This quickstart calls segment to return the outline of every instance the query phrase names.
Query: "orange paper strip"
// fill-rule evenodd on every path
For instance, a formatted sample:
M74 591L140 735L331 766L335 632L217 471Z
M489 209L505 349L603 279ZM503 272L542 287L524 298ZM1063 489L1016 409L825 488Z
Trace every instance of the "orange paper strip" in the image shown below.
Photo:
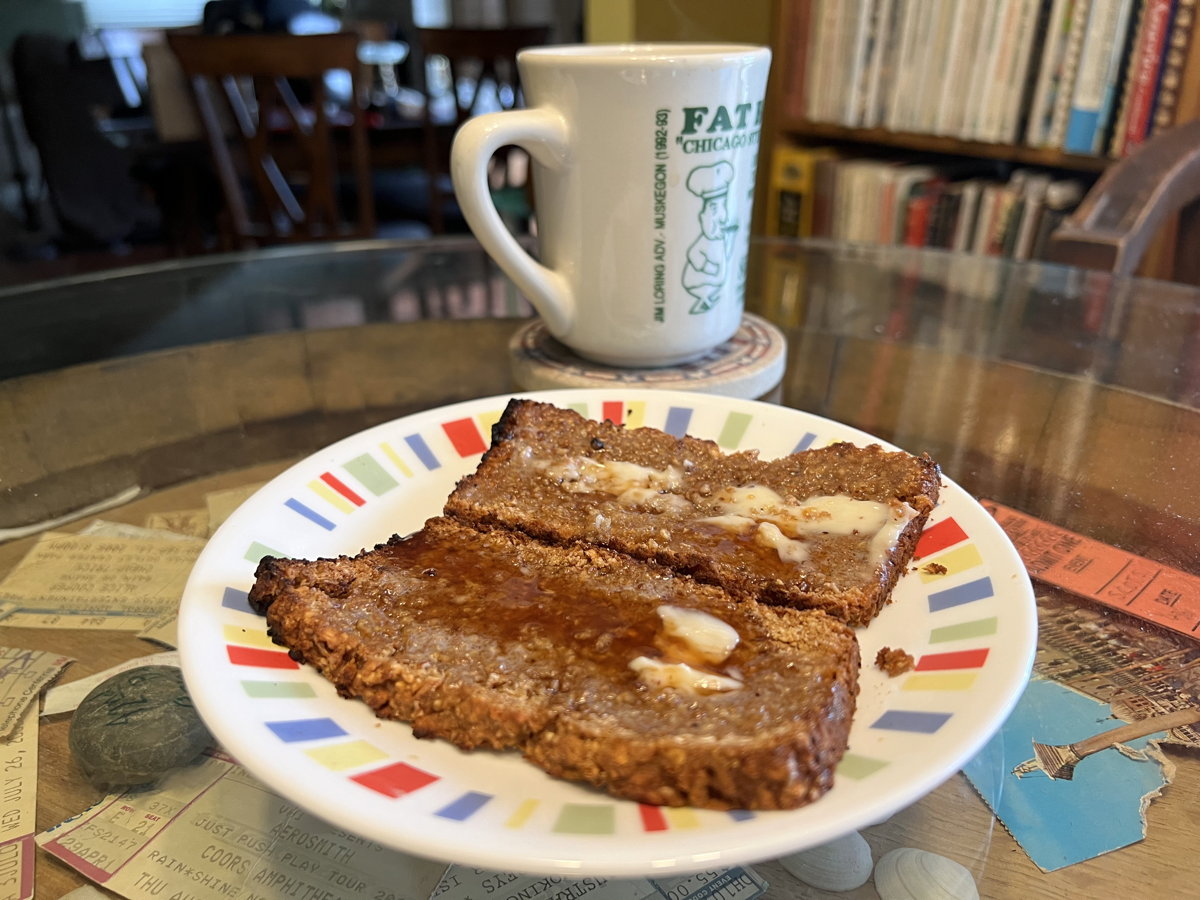
M1105 544L988 500L981 504L993 515L1017 548L1031 577L1194 638L1200 630L1200 577Z

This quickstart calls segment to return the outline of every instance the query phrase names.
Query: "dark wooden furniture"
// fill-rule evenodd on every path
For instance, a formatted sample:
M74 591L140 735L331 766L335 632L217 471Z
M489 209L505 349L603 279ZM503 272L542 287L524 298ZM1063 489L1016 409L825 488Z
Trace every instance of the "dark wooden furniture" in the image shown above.
M1065 220L1053 234L1047 251L1050 260L1080 267L1109 271L1123 275L1133 275L1156 237L1166 228L1176 229L1169 280L1200 285L1200 259L1195 251L1200 240L1200 119L1182 124L1147 141L1132 155L1110 166L1096 183L1076 211ZM1177 225L1172 219L1178 213Z
M360 67L356 54L358 37L350 33L307 35L272 34L212 36L172 32L167 38L190 85L226 202L227 244L243 248L288 242L368 237L376 227L364 113L360 104ZM333 70L347 73L351 87L351 103L338 105L329 95L324 77ZM339 152L334 128L349 131L348 153ZM339 121L332 121L331 110L339 113Z
M436 233L446 232L447 205L453 198L449 162L453 131L469 118L482 112L513 108L521 103L519 75L515 57L522 48L546 43L549 31L545 26L499 29L417 29L416 43L428 73L427 61L434 56L447 60L449 88L453 99L451 128L437 118L439 98L424 78L423 157L428 184L430 227ZM493 159L490 179L494 190L515 189L524 194L525 180L518 174L522 167L513 160L517 148L507 148Z

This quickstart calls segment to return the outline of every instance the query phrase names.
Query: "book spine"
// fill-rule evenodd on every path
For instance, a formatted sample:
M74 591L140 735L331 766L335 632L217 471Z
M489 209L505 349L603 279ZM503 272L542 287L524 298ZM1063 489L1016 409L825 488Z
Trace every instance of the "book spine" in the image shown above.
M1049 14L1046 32L1038 67L1038 72L1025 132L1025 143L1036 148L1045 144L1056 86L1060 78L1064 52L1070 32L1071 16L1075 0L1055 0Z
M1003 4L997 1L985 3L977 41L974 49L972 73L962 116L954 136L964 139L969 139L974 135L985 94L989 85L990 74L989 69L991 61L998 38Z
M879 24L872 47L868 78L868 85L861 124L865 128L874 128L881 122L883 98L886 94L885 85L890 83L891 73L895 60L899 23L897 12L901 5L898 0L879 0L878 7Z
M1182 84L1183 74L1191 47L1193 31L1195 26L1196 0L1178 0L1166 46L1163 63L1153 107L1151 134L1156 134L1171 127L1175 123L1180 89Z
M862 109L866 88L867 72L867 62L876 33L876 0L859 0L859 7L852 42L845 95L845 101L840 120L846 127L857 127L862 119Z
M845 107L846 89L846 61L850 43L845 35L854 28L853 19L858 13L858 7L847 3L846 0L836 0L834 4L833 29L828 48L829 83L826 94L823 98L822 121L841 123L841 110Z
M1067 125L1071 110L1071 102L1083 48L1085 35L1091 12L1092 0L1076 0L1071 22L1071 30L1065 45L1061 75L1050 124L1047 134L1046 146L1062 147L1065 140Z
M1130 9L1130 0L1098 0L1093 6L1087 33L1087 40L1082 54L1063 148L1069 152L1094 155L1099 152L1110 112L1120 56L1126 43L1125 36Z
M946 135L953 133L951 128L967 74L970 70L971 57L969 41L974 40L975 24L980 8L978 4L959 1L955 6L948 44L950 59L941 87L938 108L933 127L934 134Z
M999 24L1000 35L988 69L988 86L983 98L981 114L971 137L983 141L994 142L998 140L1000 121L1007 102L1007 95L1011 88L1012 69L1017 38L1017 32L1026 0L1005 0L1003 17Z
M1034 63L1035 50L1044 43L1048 22L1049 8L1039 0L1027 0L1026 13L1018 43L1013 86L1005 113L999 139L1005 143L1015 143L1024 126L1023 117L1027 115L1033 93L1036 70Z
M930 18L928 38L922 45L926 50L921 62L916 90L916 100L912 130L922 133L934 133L942 89L950 57L950 34L954 19L956 3L952 0L933 0Z
M824 121L824 100L828 92L828 52L829 30L832 24L833 6L837 0L812 0L809 31L807 36L806 73L805 83L806 87L805 114L808 120L818 122Z
M1153 97L1163 63L1168 27L1175 4L1173 0L1148 0L1143 9L1140 39L1131 61L1127 85L1123 127L1115 136L1111 152L1114 156L1126 156L1147 137L1152 110Z
M797 0L790 7L791 13L788 23L787 45L789 49L790 57L788 61L789 69L786 80L784 106L789 117L796 120L806 119L808 112L808 80L811 15L813 4L812 0Z
M896 0L903 8L902 29L897 49L895 67L892 73L892 82L883 122L886 128L893 131L903 131L906 118L905 113L910 92L909 87L912 77L915 37L918 27L922 3L921 0Z

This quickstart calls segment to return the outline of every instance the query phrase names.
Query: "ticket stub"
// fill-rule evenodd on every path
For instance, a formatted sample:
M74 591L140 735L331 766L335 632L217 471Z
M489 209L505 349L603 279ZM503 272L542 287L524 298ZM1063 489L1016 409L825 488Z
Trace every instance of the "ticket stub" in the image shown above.
M651 882L645 879L616 879L593 877L577 879L560 876L538 876L499 872L466 866L454 865L449 867L430 896L430 900L475 900L484 896L496 900L661 900L661 895Z
M665 879L651 879L653 883L665 900L734 900L753 900L763 894L770 885L751 868L739 866L727 869L702 871L684 877Z
M85 812L37 836L39 846L105 888L131 900L177 896L200 900L235 897L245 900L371 898L375 900L426 900L445 870L446 864L412 857L325 824L269 790L228 757L214 752L194 765L175 771L152 789L109 796Z
M36 707L36 700L42 688L54 680L74 660L69 657L57 655L49 652L5 647L0 647L0 740L7 740L15 731L29 706Z
M633 878L615 879L600 877L574 879L561 876L536 876L497 872L465 866L454 865L448 868L429 900L473 900L482 896L499 900L685 900L754 900L767 889L767 882L747 867L704 871L674 878Z
M34 896L36 789L38 765L38 721L36 704L28 704L13 735L0 744L0 900L28 900Z
M140 631L151 621L175 610L190 571L204 544L195 540L131 538L52 533L44 534L0 584L0 602L14 602L19 609L5 617L5 624L18 627L97 628Z
M1200 577L1119 549L1059 527L989 500L982 500L982 505L993 515L1017 548L1031 577L1193 638L1200 632Z

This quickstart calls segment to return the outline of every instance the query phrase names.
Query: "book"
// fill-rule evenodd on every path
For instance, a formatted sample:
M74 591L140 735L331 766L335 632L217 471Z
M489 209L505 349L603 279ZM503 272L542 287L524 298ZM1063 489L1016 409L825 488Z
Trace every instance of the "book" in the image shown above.
M1030 253L1031 259L1044 259L1051 235L1058 226L1078 205L1083 197L1083 186L1077 181L1069 179L1053 180L1047 187L1043 198L1041 215L1038 222Z
M981 193L985 182L981 179L970 179L959 184L960 200L957 218L950 246L955 251L966 252L972 249Z
M905 227L902 243L907 246L920 247L927 247L931 228L933 211L940 195L944 189L944 184L938 179L931 179L916 186L905 206Z
M1028 117L1024 134L1024 144L1038 148L1046 143L1055 99L1062 76L1065 51L1071 31L1072 16L1076 13L1076 0L1054 0L1047 17L1047 25L1039 59L1034 90L1029 104Z
M1142 143L1149 133L1154 95L1164 60L1170 21L1176 4L1174 0L1147 0L1142 9L1142 18L1134 49L1131 55L1121 113L1118 120L1121 126L1115 131L1109 150L1111 156L1124 157Z
M961 183L950 183L938 192L932 211L930 224L926 238L926 246L934 248L949 249L952 245L961 199Z
M808 90L810 35L812 9L814 4L809 0L801 0L790 5L791 15L787 26L788 68L784 83L784 105L789 117L796 120L807 118L809 101Z
M1080 58L1063 147L1068 152L1096 155L1102 151L1104 134L1112 112L1121 58L1125 50L1128 26L1133 0L1094 0L1088 22L1087 35Z
M848 127L855 127L861 122L868 77L867 70L868 60L878 24L876 12L876 0L857 0L857 8L849 54L846 62L847 72L844 93L845 97L840 121Z
M895 172L891 183L885 191L885 201L883 205L883 227L886 229L884 243L899 244L904 242L907 226L908 206L913 196L920 190L923 185L936 177L936 173L933 167L922 165L909 165L899 167Z
M829 148L801 147L782 143L773 148L766 204L765 232L767 236L812 237L817 163L821 160L835 158L835 152Z
M1021 130L1030 102L1036 73L1033 63L1036 48L1044 42L1047 27L1049 8L1040 0L1025 0L1025 5L1020 18L1009 93L1000 123L998 140L1003 143L1015 143Z
M984 10L975 45L972 49L971 77L962 117L958 129L952 136L968 140L975 134L985 96L990 86L990 65L999 40L999 27L1004 11L1004 3L1000 0L983 4Z
M1074 88L1093 0L1075 0L1070 25L1070 29L1063 52L1062 68L1043 146L1061 148L1064 144Z
M1000 8L996 25L998 33L992 45L985 71L986 85L981 96L979 112L969 137L978 140L990 142L997 141L1007 94L1011 89L1010 81L1017 36L1018 21L1024 12L1025 0L1000 0Z
M829 76L832 61L830 44L839 0L811 0L812 5L809 18L809 29L807 37L805 115L810 121L821 122L826 121L826 100L830 89Z
M857 25L861 11L859 0L838 0L832 39L828 93L824 121L842 125L849 94L853 48L857 32Z
M967 0L960 0L955 5L949 40L950 59L941 88L938 110L932 132L941 135L954 135L960 133L967 96L975 63L973 52L977 43L985 5Z
M908 112L912 99L912 85L915 79L915 71L920 55L918 36L924 12L930 0L897 0L903 6L903 18L889 98L883 119L883 126L892 131L904 131L908 121Z
M876 128L883 120L894 72L899 45L900 23L904 6L903 0L877 0L878 24L876 36L872 45L868 67L868 83L860 125L865 128Z
M833 237L833 215L837 185L837 174L840 163L837 157L819 159L814 166L812 233L813 237Z
M1179 96L1185 68L1190 51L1194 31L1197 0L1178 0L1173 17L1153 106L1151 134L1157 134L1175 124Z
M914 87L914 98L911 113L910 130L921 133L933 133L936 125L942 86L946 78L951 56L950 33L954 22L956 6L961 5L953 0L931 0L927 34L921 37L922 56Z
M1018 260L1026 260L1031 258L1034 241L1044 208L1046 194L1051 182L1050 176L1038 173L1029 175L1023 186L1021 211L1014 230L1011 253L1011 257Z

